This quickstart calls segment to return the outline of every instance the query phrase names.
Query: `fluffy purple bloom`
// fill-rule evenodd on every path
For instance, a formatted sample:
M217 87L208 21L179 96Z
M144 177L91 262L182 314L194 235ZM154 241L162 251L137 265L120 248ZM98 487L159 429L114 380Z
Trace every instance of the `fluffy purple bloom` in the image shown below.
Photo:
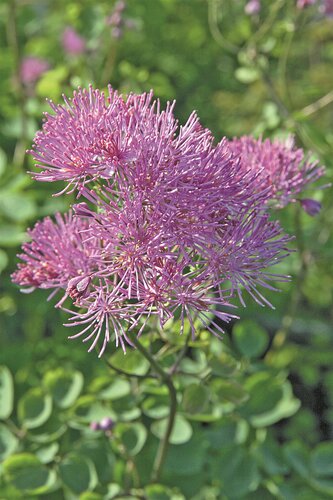
M27 287L25 291L32 291L36 288L63 290L78 303L88 287L87 278L96 267L94 255L96 251L96 239L85 240L84 235L87 228L86 221L73 216L70 212L63 217L59 213L55 217L55 222L48 217L37 223L33 229L28 231L31 241L23 244L23 253L18 256L23 262L18 264L18 269L12 276L13 281L23 287Z
M260 0L251 0L247 2L244 9L246 14L249 15L254 15L259 13L261 9L261 5Z
M27 85L35 83L40 77L44 73L49 69L49 64L46 60L36 57L28 56L30 57L25 57L22 61L20 70L20 74L22 82Z
M65 105L51 105L54 114L46 114L42 130L36 134L33 155L41 172L35 174L36 179L47 182L61 180L67 183L64 191L76 191L82 201L73 206L75 216L69 215L63 220L58 214L54 223L48 218L29 233L33 241L24 245L23 262L12 278L21 285L45 288L63 289L63 297L58 304L63 307L65 299L73 303L66 309L71 315L67 326L79 326L79 331L69 338L79 337L90 344L89 351L98 346L101 356L112 339L125 350L126 343L131 345L130 332L139 336L151 316L158 317L161 329L168 320L178 314L183 332L185 319L189 321L193 337L197 317L211 332L223 331L219 320L227 322L236 317L225 311L236 295L244 306L244 289L261 305L268 304L261 290L276 288L270 283L287 279L266 270L287 255L287 237L281 233L278 223L270 222L266 212L271 193L266 187L267 179L260 169L254 170L253 161L231 151L233 144L224 139L215 145L211 132L202 127L195 113L191 114L186 124L180 127L173 113L174 103L169 103L163 111L159 102L152 100L152 93L139 95L131 94L125 99L110 87L108 96L90 87L88 91L80 90L70 99L65 98ZM290 168L294 168L290 159L301 156L296 152L288 156Z
M245 172L249 169L258 174L261 182L258 186L258 190L266 191L268 199L276 203L278 207L282 207L291 202L296 201L296 195L303 191L306 186L316 180L324 174L324 168L318 166L316 161L312 161L309 157L305 156L303 150L295 146L294 140L291 136L285 141L265 139L267 140L257 139L250 136L244 136L240 138L235 138L229 143L231 151L240 158Z
M82 54L85 50L86 46L85 40L71 27L67 27L64 31L62 37L62 44L65 51L69 54L74 55L78 55Z

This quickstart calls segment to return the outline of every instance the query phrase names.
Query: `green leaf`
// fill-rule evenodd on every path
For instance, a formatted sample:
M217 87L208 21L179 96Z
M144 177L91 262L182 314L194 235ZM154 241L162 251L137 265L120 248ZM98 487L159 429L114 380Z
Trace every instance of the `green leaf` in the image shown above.
M121 441L123 445L129 454L133 456L139 453L142 449L146 441L147 437L147 431L144 425L140 423L123 424L121 423L116 426L115 430L115 434Z
M36 455L43 464L47 464L53 461L53 460L59 449L59 443L55 442L48 445L38 449L35 452Z
M43 382L48 391L50 392L55 403L61 408L69 408L77 399L82 390L84 381L82 373L77 371L71 372L66 371L62 368L59 368L53 371L50 371L45 374Z
M222 491L228 494L228 497L233 498L243 497L247 494L256 489L260 481L260 477L256 463L252 456L242 447L233 444L221 450L219 456L214 459L212 465L215 477L221 481L222 487Z
M119 378L113 382L106 387L101 390L98 395L101 399L112 400L118 399L126 396L130 394L131 388L130 383L126 380Z
M238 370L240 365L238 361L236 361L233 357L224 352L217 356L213 356L209 361L209 365L215 375L223 377L232 377Z
M22 243L27 237L26 232L22 229L16 226L10 225L1 224L0 231L0 245L4 247L10 247L15 246Z
M232 380L219 380L217 384L216 393L219 398L230 402L236 405L240 405L249 399L249 395L240 384Z
M209 390L205 386L197 384L191 384L186 387L184 391L182 403L182 407L184 411L190 414L200 413L204 413L207 408L209 400Z
M144 414L153 419L160 419L166 417L169 413L169 397L166 395L157 395L148 397L143 401L142 408Z
M93 462L96 471L98 476L99 483L106 484L110 481L110 477L113 477L113 473L115 464L115 457L108 441L103 435L102 439L98 439L94 436L91 440L85 439L79 447L74 450L79 455L89 459Z
M261 444L256 451L260 463L262 467L270 476L281 475L285 474L289 472L289 467L284 459L282 451L280 446L274 441L270 439Z
M115 420L116 418L115 412L111 410L107 407L96 401L95 397L91 395L85 395L80 397L76 402L71 412L76 420L82 423L89 423L93 421L99 421L105 417L109 417Z
M266 372L259 372L248 377L244 385L244 389L249 393L249 399L239 410L243 416L250 418L272 411L283 398L283 391L281 385L281 381L277 378Z
M144 375L148 372L149 368L149 363L142 355L139 351L135 350L127 350L125 355L120 348L110 359L113 366L126 372L126 373L133 374Z
M311 454L311 468L313 472L316 476L322 477L329 476L333 477L333 441L321 442L323 443L318 444Z
M164 469L169 476L181 475L182 476L187 475L192 476L195 474L200 474L204 466L208 446L208 442L202 433L198 431L192 437L189 441L183 444L176 445L172 445L169 447Z
M260 75L259 71L255 68L247 67L240 67L236 69L235 74L236 79L245 84L253 83L254 82L258 79Z
M7 419L11 414L13 409L14 399L14 387L13 380L10 370L5 366L0 366L0 419Z
M14 221L21 222L25 221L32 218L36 215L36 207L34 202L24 193L16 194L12 193L8 193L0 192L0 210L5 216Z
M295 441L285 445L283 450L285 458L292 468L303 478L308 481L311 476L310 461L309 453L307 449L301 442Z
M59 471L60 477L64 484L74 493L78 495L86 491L92 489L97 485L98 479L93 463L88 459L80 455L74 453L70 453L59 463Z
M185 443L190 440L193 432L190 424L184 417L180 415L176 415L175 422L170 438L169 442L176 445ZM166 429L168 420L169 419L165 418L158 421L153 422L151 426L151 431L157 438L162 439L165 434Z
M103 500L105 497L98 493L88 491L83 493L79 496L79 500Z
M36 456L28 453L22 453L7 458L3 464L5 479L16 488L26 493L35 494L41 494L46 493L54 487L56 483L56 473L52 470L48 470L39 460Z
M272 410L263 413L259 415L253 416L250 418L251 424L255 427L267 427L274 424L284 418L287 418L295 414L299 409L301 405L300 401L294 397L292 391L292 387L289 381L285 381L282 387L282 398Z
M52 412L52 400L50 396L44 394L42 390L38 388L30 389L19 401L18 406L18 415L19 419L26 428L31 429L36 428L44 424L49 418Z
M269 337L267 332L255 322L250 320L237 322L233 329L232 334L234 342L241 354L245 356L250 358L257 357L261 356L266 350L268 346L269 341Z
M184 496L176 493L168 487L161 484L152 484L145 487L145 498L148 500L183 500Z
M0 460L3 460L13 453L16 449L19 443L19 441L17 437L10 431L6 425L2 424L0 424Z
M2 272L7 266L8 262L8 258L7 254L4 250L0 249L0 272Z

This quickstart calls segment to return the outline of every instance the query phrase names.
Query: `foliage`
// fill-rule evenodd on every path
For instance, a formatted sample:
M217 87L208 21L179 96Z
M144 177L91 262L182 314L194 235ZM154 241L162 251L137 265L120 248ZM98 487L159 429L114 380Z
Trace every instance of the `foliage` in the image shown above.
M296 0L263 1L259 15L246 16L243 1L129 0L122 18L132 21L116 39L105 20L115 6L106 1L17 2L10 0L0 5L0 120L0 268L2 272L0 306L0 454L3 462L0 472L1 497L93 500L113 498L182 499L327 499L333 497L332 371L332 237L333 207L329 205L333 188L317 191L314 197L323 204L323 211L313 219L295 203L277 214L287 232L296 235L293 255L278 270L291 275L291 282L281 286L283 293L269 297L276 310L262 309L250 302L240 321L231 326L221 342L203 329L195 342L180 336L177 321L168 325L167 336L162 338L152 326L141 339L166 372L172 371L178 399L178 411L160 481L150 484L150 475L159 440L163 436L169 411L168 390L138 351L106 353L109 366L79 344L68 341L61 312L53 310L42 292L21 296L8 277L15 267L17 247L25 239L25 228L41 216L65 209L73 200L50 196L49 185L32 183L25 171L34 169L31 159L25 153L39 124L47 96L59 103L62 91L70 95L72 88L90 83L103 88L109 81L123 92L153 89L162 101L177 98L176 113L183 122L194 107L203 121L218 137L251 133L277 137L294 132L298 143L326 165L328 182L332 176L332 19L319 14L317 8L295 9ZM22 58L30 55L48 60L49 68L33 85L24 85L18 75ZM77 55L65 53L60 41L65 26L71 26L86 40L87 52ZM110 431L92 430L89 425L109 416L115 423Z

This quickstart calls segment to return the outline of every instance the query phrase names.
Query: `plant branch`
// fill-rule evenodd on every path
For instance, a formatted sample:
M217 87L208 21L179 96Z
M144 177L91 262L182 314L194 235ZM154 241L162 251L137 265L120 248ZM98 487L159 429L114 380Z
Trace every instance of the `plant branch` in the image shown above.
M165 460L169 444L169 440L173 429L177 408L177 395L175 387L173 383L171 375L165 372L157 362L154 357L140 342L134 335L131 339L134 345L150 363L153 370L156 372L167 387L169 391L170 403L170 408L166 430L164 435L159 444L154 463L151 478L151 482L158 482L160 477Z

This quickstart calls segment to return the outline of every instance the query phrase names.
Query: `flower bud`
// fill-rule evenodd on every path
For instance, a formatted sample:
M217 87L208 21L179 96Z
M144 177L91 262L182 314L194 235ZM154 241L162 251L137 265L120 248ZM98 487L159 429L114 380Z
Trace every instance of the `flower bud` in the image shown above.
M303 199L299 201L301 202L302 207L310 216L314 216L318 215L321 209L321 203L313 199Z

